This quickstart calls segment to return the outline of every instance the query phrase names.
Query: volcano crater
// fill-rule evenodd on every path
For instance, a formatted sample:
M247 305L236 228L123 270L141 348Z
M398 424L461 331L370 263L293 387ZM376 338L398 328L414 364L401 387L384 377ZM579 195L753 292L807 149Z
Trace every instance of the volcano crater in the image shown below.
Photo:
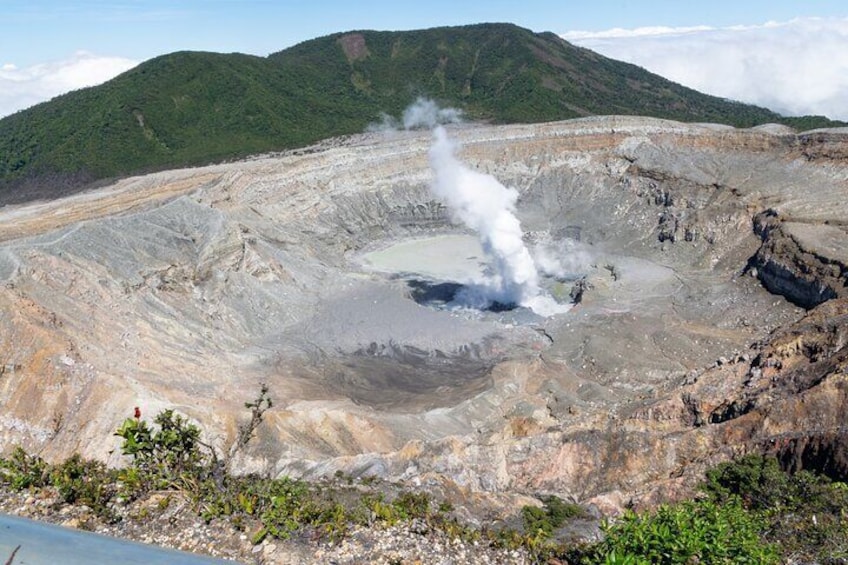
M511 454L526 437L574 427L605 426L633 404L662 397L720 358L733 358L778 327L798 319L804 310L762 286L757 268L782 260L777 252L753 264L765 236L754 229L753 217L768 209L814 230L828 224L828 245L834 246L833 219L848 217L844 163L803 161L794 152L794 134L764 129L738 130L641 118L607 117L528 126L456 126L449 131L460 143L458 159L519 192L516 213L539 272L542 293L563 309L549 315L503 303L484 308L458 307L459 298L491 264L474 233L455 223L449 210L429 192L428 132L365 134L302 151L213 166L151 174L59 200L4 207L0 212L0 324L7 354L0 433L7 445L21 442L56 458L80 447L84 455L115 460L114 445L101 441L139 404L146 413L173 406L199 421L221 447L234 440L242 407L265 382L278 400L249 455L238 462L242 470L317 476L341 469L398 478L406 472L409 449L421 455L419 466L477 490L524 489L545 480L547 488L569 490L574 476L530 477L517 459L497 467L473 445L498 445ZM625 488L623 477L586 482L584 497ZM449 441L460 455L447 467L441 458ZM796 195L813 184L818 192L802 199Z

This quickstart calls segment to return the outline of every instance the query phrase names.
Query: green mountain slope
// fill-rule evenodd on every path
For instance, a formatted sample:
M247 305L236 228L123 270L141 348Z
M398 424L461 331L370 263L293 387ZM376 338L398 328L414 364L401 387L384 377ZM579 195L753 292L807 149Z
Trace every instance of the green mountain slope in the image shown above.
M809 128L832 124L824 118L786 119L765 109L700 94L632 65L615 61L568 43L551 33L537 34L510 24L481 25L402 32L347 32L311 40L265 58L236 54L181 52L152 59L102 85L73 92L0 120L0 204L62 194L101 179L165 168L225 160L256 153L305 145L330 136L359 132L385 112L397 115L418 96L429 96L445 104L463 109L469 118L503 122L539 122L597 114L645 115L687 121L711 121L743 126L776 121Z

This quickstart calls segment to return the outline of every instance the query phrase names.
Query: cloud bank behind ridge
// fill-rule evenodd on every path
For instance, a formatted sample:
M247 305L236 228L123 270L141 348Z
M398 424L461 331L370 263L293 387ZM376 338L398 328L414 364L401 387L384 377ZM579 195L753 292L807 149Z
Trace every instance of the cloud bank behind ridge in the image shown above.
M137 65L137 61L119 57L100 56L84 51L78 51L68 58L21 68L9 63L0 66L0 118L72 90L100 84Z
M736 26L719 28L704 26L673 28L667 27L619 28L596 32L572 31L562 34L563 38L573 43L596 51L608 57L633 63L671 80L705 93L767 107L781 114L789 116L820 114L835 119L848 120L848 18L800 18L785 22L771 22L754 26Z

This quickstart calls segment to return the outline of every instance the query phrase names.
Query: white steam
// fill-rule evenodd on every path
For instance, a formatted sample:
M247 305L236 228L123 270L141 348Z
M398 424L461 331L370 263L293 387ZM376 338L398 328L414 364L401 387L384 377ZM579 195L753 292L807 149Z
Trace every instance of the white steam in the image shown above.
M473 171L462 164L454 155L454 146L448 138L445 129L439 125L434 131L434 142L430 150L430 161L435 176L430 187L433 194L447 205L455 217L478 234L484 251L493 258L495 272L493 276L492 299L505 304L521 304L527 299L538 294L538 277L535 264L523 241L520 223L514 214L518 194L516 190L505 187L492 176Z
M416 101L405 110L403 116L403 126L406 130L424 128L431 129L440 124L460 123L462 115L460 110L452 108L440 108L434 101L419 97Z
M386 114L381 115L381 122L368 127L368 131L390 133L400 130L433 129L434 139L429 154L433 177L430 187L431 193L448 207L455 221L462 223L478 235L482 249L489 259L489 265L481 279L466 285L455 296L451 306L462 308L485 309L497 304L505 307L518 305L531 309L538 315L547 316L568 311L572 305L558 303L541 289L538 269L533 257L524 242L520 223L515 214L515 208L519 195L516 189L503 186L495 177L475 171L461 163L456 156L454 143L449 139L443 124L461 123L462 111L451 108L440 108L436 102L425 98L419 98L404 111L400 120ZM553 260L543 255L543 260L550 266Z
M561 279L571 280L579 278L592 269L598 258L583 244L572 239L564 239L560 241L537 244L533 250L533 256L538 269L543 274Z
M462 164L455 155L455 148L443 127L439 126L434 129L434 141L429 154L434 177L429 189L435 196L447 205L454 217L478 234L484 251L492 258L492 271L487 279L478 285L469 286L457 296L457 301L470 307L485 308L496 302L505 305L515 304L530 308L538 314L546 316L569 309L541 293L536 265L523 240L523 232L514 211L519 192L504 186L492 176L474 171Z
M429 99L419 97L415 102L406 108L400 120L386 113L382 113L380 122L369 124L367 131L374 132L390 132L399 130L430 129L442 124L460 123L462 119L462 111L454 108L440 108L437 103Z

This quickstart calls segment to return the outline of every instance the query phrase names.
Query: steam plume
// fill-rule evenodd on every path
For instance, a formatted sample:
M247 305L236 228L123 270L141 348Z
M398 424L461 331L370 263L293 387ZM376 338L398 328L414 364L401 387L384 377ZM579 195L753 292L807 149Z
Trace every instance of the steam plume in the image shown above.
M368 130L374 132L392 132L398 129L433 129L434 139L429 155L434 177L430 187L432 194L447 205L456 220L461 222L478 234L483 250L492 261L484 279L463 288L454 298L453 304L479 309L491 307L495 303L506 306L522 305L545 317L567 311L571 305L562 305L540 290L538 270L533 258L524 243L520 222L514 214L518 193L515 189L504 187L495 177L470 170L455 157L455 148L441 124L458 123L463 118L460 110L440 107L433 100L419 98L405 110L400 120L384 113L380 123L370 125Z
M465 166L455 157L454 146L443 127L439 126L434 129L434 141L429 154L434 177L430 187L433 194L447 205L455 217L478 234L485 252L493 258L494 272L490 281L460 298L472 302L472 306L480 307L493 303L528 305L539 294L538 275L533 259L523 241L520 223L514 213L518 192L514 189L505 187L494 177L474 171Z
M419 97L415 102L405 109L403 116L403 123L404 129L410 129L425 128L430 129L440 124L457 123L461 121L461 111L453 108L441 108L432 100Z
M462 111L454 108L440 108L436 102L426 98L420 97L406 108L400 120L386 113L382 113L379 122L370 124L366 129L370 132L392 132L400 130L431 129L440 124L460 123L462 119Z

